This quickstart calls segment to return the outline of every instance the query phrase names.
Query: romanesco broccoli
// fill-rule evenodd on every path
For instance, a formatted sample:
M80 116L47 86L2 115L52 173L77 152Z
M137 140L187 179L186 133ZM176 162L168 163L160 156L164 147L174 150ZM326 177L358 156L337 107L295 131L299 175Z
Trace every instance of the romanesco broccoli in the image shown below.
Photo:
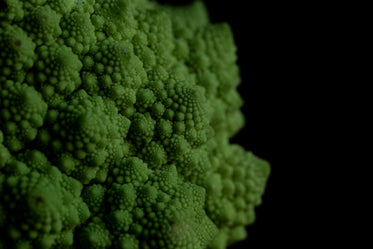
M245 124L240 108L243 102L236 90L240 80L236 59L236 50L228 24L211 24L201 0L187 6L169 6L146 0L0 0L0 242L0 249L76 249L224 249L229 245L246 237L245 227L255 220L254 207L260 204L269 171L268 163L237 145L230 144L229 140Z

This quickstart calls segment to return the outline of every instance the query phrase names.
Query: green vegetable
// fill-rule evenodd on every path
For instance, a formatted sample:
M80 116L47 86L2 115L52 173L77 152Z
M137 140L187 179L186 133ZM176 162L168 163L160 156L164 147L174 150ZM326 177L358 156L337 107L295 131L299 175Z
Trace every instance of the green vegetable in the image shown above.
M65 249L69 248L92 249L157 249L222 249L246 237L245 226L253 223L255 218L254 208L261 203L261 198L269 172L269 164L237 145L230 144L229 140L245 124L240 108L243 102L236 90L240 80L232 34L228 24L211 24L200 0L188 6L172 7L145 0L0 0L0 236L0 249Z

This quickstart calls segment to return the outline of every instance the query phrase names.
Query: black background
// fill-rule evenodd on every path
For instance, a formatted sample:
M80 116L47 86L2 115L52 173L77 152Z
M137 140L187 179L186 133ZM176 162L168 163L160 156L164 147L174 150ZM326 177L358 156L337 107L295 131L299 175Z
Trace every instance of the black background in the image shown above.
M230 249L250 248L250 249L283 247L288 248L304 248L310 246L326 246L342 239L334 239L334 217L336 212L330 205L337 191L336 187L325 188L325 182L333 180L328 172L335 167L332 162L335 158L330 141L336 141L340 137L334 122L330 122L338 113L341 107L338 99L333 102L332 97L338 95L338 91L341 87L335 75L339 73L335 68L335 61L339 59L338 46L332 38L339 27L334 20L328 20L332 13L338 10L325 4L275 1L224 1L204 0L212 22L227 22L231 26L237 47L238 63L240 67L242 82L238 89L245 102L242 110L246 119L246 127L232 139L232 143L238 143L271 163L271 173L263 199L262 205L256 208L256 223L247 228L248 238L230 247ZM190 1L170 1L164 1L182 4Z
M234 4L228 4L222 1L204 1L209 12L211 22L227 22L231 26L235 39L242 81L238 89L245 103L242 109L246 119L246 127L231 141L240 144L257 155L269 161L271 165L271 175L268 182L262 205L256 208L256 222L251 226L247 228L248 238L230 247L231 249L246 248L271 248L278 246L297 247L301 248L307 244L304 234L299 231L305 229L302 223L307 223L305 214L301 214L302 202L296 201L300 192L295 192L299 178L294 172L295 168L304 166L301 161L301 144L299 140L304 139L304 131L299 128L305 120L304 112L308 112L306 106L300 107L297 98L302 98L296 90L297 84L303 84L295 78L302 68L296 63L300 63L295 52L299 46L296 42L296 28L291 20L286 20L291 16L289 12L285 10L283 5L278 5L271 3L254 3L250 1L238 1Z
M256 208L256 223L247 228L248 238L229 249L248 248L252 249L281 247L288 248L305 248L309 246L321 246L334 245L341 240L341 233L337 233L337 220L342 223L346 222L345 213L340 214L338 209L344 208L342 203L336 210L330 205L342 190L332 183L338 176L334 173L343 168L335 162L337 157L334 153L335 142L345 143L344 136L347 132L338 130L340 126L332 121L343 107L337 97L344 84L335 76L342 73L337 70L341 49L333 38L338 29L340 19L334 20L333 12L339 12L335 5L299 3L294 1L285 2L281 1L205 1L212 22L226 22L230 24L234 34L242 81L238 89L245 102L242 110L246 118L246 127L231 141L240 144L271 163L271 173L263 199L262 205ZM339 226L346 229L346 223Z

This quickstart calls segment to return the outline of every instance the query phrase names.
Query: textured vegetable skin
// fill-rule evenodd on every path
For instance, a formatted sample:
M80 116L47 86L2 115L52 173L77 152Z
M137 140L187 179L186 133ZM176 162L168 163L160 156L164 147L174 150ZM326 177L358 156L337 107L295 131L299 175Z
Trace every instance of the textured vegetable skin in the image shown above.
M187 6L172 7L145 0L0 0L0 231L0 249L62 248L119 249L153 248L172 249L222 249L246 237L245 227L255 221L254 207L260 204L270 169L268 163L228 140L244 126L244 118L240 110L243 102L236 89L240 81L239 70L236 64L236 49L231 31L227 24L211 24L202 2L197 1Z

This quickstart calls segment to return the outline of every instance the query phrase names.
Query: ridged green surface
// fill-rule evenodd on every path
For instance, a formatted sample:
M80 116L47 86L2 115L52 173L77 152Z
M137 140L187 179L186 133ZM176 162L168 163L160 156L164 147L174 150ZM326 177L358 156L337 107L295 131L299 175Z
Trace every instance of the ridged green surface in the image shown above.
M244 126L244 118L239 109L243 102L236 90L240 81L236 58L236 49L228 24L210 24L204 5L198 1L188 6L171 7L144 0L0 0L0 245L0 249L107 249L203 249L225 249L229 244L246 238L245 227L255 221L254 207L261 203L261 199L269 173L269 164L237 145L230 144L228 140Z

